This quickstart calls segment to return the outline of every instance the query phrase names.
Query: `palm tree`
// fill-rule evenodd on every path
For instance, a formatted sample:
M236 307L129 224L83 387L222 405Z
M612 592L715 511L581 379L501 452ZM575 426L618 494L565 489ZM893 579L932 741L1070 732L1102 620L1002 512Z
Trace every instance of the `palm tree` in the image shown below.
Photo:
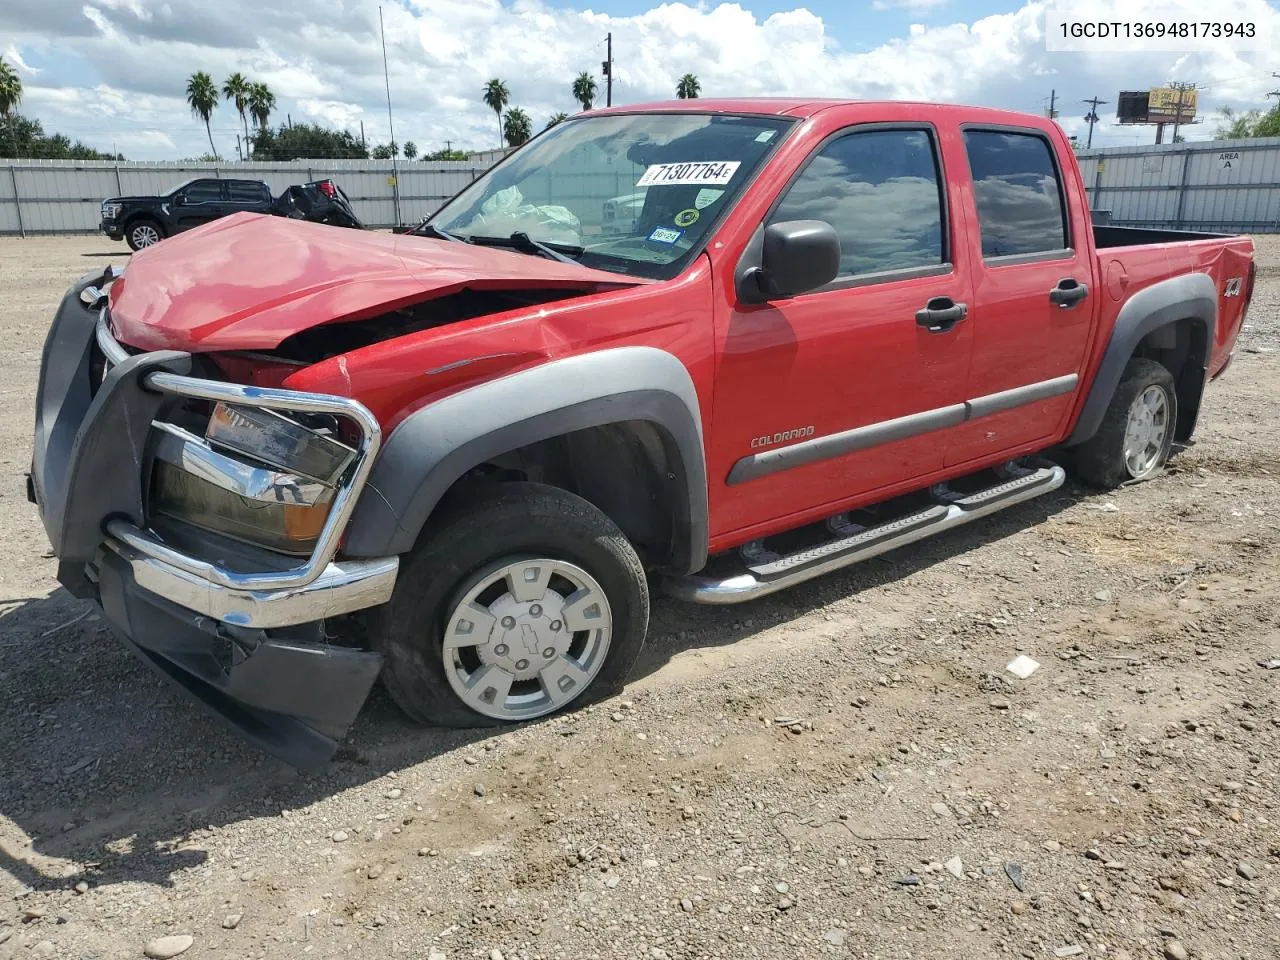
M503 124L502 113L510 99L510 92L505 82L497 78L492 78L485 85L483 95L483 102L497 113L501 148L503 133Z
M266 84L261 82L250 83L247 97L248 109L258 125L261 132L266 134L270 115L276 105L276 97Z
M10 132L15 159L17 155L17 139L14 124L14 111L22 99L23 93L23 83L17 72L0 57L0 115L5 118L10 128Z
M679 99L694 99L698 98L701 91L700 83L695 74L687 73L682 76L678 82L676 90L676 94Z
M406 159L413 161L417 155L418 151L417 145L412 141L406 141L403 148L403 153Z
M572 93L574 97L582 106L584 111L591 109L594 98L597 92L597 83L588 72L584 71L574 81L572 87Z
M249 143L249 137L247 125L247 107L251 84L240 72L235 72L223 83L222 92L225 99L233 102L244 127L246 155L248 155Z
M217 158L217 151L212 139L210 124L211 116L219 100L218 90L209 74L203 71L198 71L189 78L186 89L187 101L194 115L200 117L205 124L212 154Z
M568 119L568 114L561 112L557 112L551 116L544 129L549 129L560 123L561 123Z
M529 140L532 134L532 125L531 118L522 108L514 107L507 112L504 124L504 133L507 143L513 147L519 146Z

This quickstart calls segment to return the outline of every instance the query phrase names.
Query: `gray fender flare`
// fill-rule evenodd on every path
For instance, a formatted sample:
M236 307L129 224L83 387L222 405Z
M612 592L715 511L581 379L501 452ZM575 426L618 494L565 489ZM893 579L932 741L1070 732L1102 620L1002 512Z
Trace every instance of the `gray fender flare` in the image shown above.
M1212 278L1206 273L1191 273L1161 281L1134 294L1121 308L1104 355L1074 428L1067 441L1069 446L1084 442L1095 435L1120 382L1125 368L1141 341L1152 332L1188 319L1202 324L1206 346L1205 356L1198 358L1202 366L1199 386L1202 390L1215 336L1217 312L1217 288Z
M708 532L708 496L700 405L691 377L682 362L668 352L653 347L629 346L569 357L468 388L415 411L395 428L380 452L348 526L345 554L354 557L384 556L409 552L428 518L450 486L472 468L512 450L573 431L633 420L647 421L660 427L672 441L672 462L681 499L688 544L680 563L694 572L706 563Z

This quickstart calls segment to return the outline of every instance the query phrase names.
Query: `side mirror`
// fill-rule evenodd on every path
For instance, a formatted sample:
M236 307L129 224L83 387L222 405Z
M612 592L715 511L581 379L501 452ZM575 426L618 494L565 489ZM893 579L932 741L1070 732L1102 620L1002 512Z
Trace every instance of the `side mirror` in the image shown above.
M797 220L774 223L764 229L760 249L759 265L748 271L739 287L747 302L762 302L793 297L823 286L837 277L840 268L841 244L835 229L828 222L817 220ZM750 297L752 285L758 292Z
M186 198L184 194L176 194L173 199L173 205L177 206L181 206L186 204Z

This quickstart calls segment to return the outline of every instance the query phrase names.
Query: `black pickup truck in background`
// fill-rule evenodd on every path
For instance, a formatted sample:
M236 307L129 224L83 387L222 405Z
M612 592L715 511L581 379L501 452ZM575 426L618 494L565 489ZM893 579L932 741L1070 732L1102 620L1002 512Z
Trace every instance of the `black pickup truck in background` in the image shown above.
M167 237L235 213L246 212L277 215L346 227L362 228L362 224L354 213L344 192L331 180L322 180L289 187L276 199L267 183L261 180L220 178L198 178L184 181L162 196L137 196L110 198L102 202L100 231L114 240L125 240L133 251L150 246Z

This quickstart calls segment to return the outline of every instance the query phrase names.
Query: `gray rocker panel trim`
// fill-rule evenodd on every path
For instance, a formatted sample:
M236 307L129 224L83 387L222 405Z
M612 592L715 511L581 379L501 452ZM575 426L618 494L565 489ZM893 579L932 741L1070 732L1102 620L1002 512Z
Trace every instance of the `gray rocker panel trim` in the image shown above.
M688 542L679 564L695 571L705 565L708 537L707 483L699 401L688 371L676 357L660 349L639 346L617 348L562 359L469 388L416 411L400 424L385 443L351 520L345 554L358 558L409 552L433 509L451 485L471 468L519 447L577 430L632 420L649 421L664 428L674 441L687 529Z
M727 484L733 485L782 471L939 430L957 426L965 422L1071 392L1077 387L1078 375L1074 373L972 399L964 402L874 423L747 456L737 461L728 475Z
M1215 340L1217 312L1217 289L1214 280L1206 273L1192 273L1161 281L1134 294L1120 310L1103 358L1079 417L1066 443L1070 446L1084 442L1096 434L1128 363L1141 340L1155 329L1187 319L1198 320L1205 328L1206 355L1200 359L1206 370Z

